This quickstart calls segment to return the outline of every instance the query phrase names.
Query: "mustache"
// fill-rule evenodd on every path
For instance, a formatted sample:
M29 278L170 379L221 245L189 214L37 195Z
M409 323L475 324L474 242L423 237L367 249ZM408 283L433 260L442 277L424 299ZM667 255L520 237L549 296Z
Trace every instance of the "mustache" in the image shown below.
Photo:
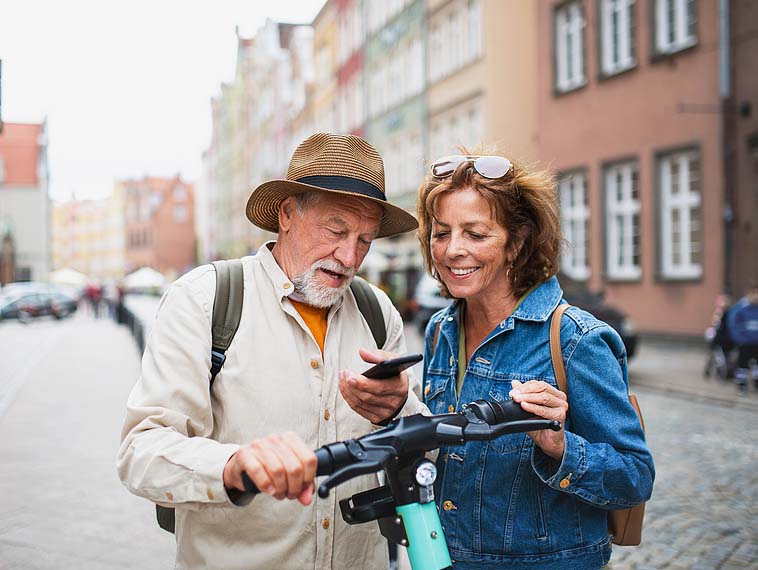
M353 268L345 266L334 260L321 260L314 263L311 267L311 271L314 272L319 269L327 270L344 276L350 278L354 277L357 271Z

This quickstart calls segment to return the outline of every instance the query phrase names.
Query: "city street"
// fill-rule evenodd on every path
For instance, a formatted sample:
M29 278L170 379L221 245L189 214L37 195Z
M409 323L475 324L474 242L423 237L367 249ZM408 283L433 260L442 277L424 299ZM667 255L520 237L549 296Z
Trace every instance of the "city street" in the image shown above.
M128 331L105 318L97 320L85 313L63 321L39 320L25 326L14 321L0 323L0 494L0 570L50 570L54 569L101 570L133 568L156 570L173 567L173 537L156 527L153 505L126 492L116 476L115 461L125 400L139 370L139 353ZM637 393L646 421L648 438L656 460L657 476L653 498L648 504L642 547L615 548L611 570L716 570L758 568L758 401L758 391L752 385L748 394L740 397L732 385L700 377L705 354L698 349L645 344L631 365L632 390ZM418 349L420 342L414 327L409 327L409 349Z

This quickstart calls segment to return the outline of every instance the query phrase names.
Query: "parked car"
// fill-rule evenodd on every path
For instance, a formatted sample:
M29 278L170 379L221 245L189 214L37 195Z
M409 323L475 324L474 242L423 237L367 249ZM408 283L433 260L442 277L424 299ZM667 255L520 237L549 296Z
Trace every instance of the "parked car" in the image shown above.
M428 274L424 273L417 285L413 296L412 304L414 315L413 320L419 331L423 336L427 324L433 314L450 304L453 300L442 297L439 287L438 282Z
M636 353L638 342L638 336L631 320L626 314L616 307L606 304L601 294L588 292L580 286L565 278L558 277L564 290L564 296L567 302L591 313L611 326L619 333L626 348L628 359ZM436 280L425 273L420 280L415 291L414 298L415 313L414 322L422 335L429 320L434 313L450 304L453 300L442 297Z
M41 292L30 290L29 292L17 291L7 294L0 294L0 320L16 319L25 323L34 318L45 316L51 316L57 319L61 319L77 311L77 304L75 300L61 292L53 290Z

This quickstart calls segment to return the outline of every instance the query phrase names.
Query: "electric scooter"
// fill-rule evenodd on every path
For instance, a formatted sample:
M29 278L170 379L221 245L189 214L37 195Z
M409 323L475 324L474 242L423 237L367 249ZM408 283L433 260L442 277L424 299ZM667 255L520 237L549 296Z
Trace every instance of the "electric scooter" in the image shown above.
M427 416L419 414L398 418L385 427L358 438L329 444L315 451L318 461L317 476L329 476L318 486L318 495L323 498L328 496L331 489L355 477L383 471L387 481L385 485L359 493L340 501L341 516L349 524L361 524L376 520L382 533L389 541L406 547L413 570L443 570L453 568L434 497L433 486L437 476L436 466L424 454L443 445L462 445L468 441L494 439L503 435L544 429L561 430L560 422L540 418L524 411L519 404L511 400L503 401L477 400L462 406L461 412ZM242 477L247 493L257 493L258 489L244 471Z

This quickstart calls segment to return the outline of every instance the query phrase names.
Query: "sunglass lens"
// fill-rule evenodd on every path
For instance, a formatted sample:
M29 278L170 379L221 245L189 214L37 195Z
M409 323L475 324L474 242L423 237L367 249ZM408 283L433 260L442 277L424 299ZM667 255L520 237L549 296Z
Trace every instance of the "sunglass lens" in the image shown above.
M451 175L461 163L467 160L465 156L457 155L440 158L434 162L431 167L432 175L438 178L444 178Z
M499 178L505 176L512 166L510 161L504 157L496 156L481 156L475 160L475 169L483 176L493 179Z

